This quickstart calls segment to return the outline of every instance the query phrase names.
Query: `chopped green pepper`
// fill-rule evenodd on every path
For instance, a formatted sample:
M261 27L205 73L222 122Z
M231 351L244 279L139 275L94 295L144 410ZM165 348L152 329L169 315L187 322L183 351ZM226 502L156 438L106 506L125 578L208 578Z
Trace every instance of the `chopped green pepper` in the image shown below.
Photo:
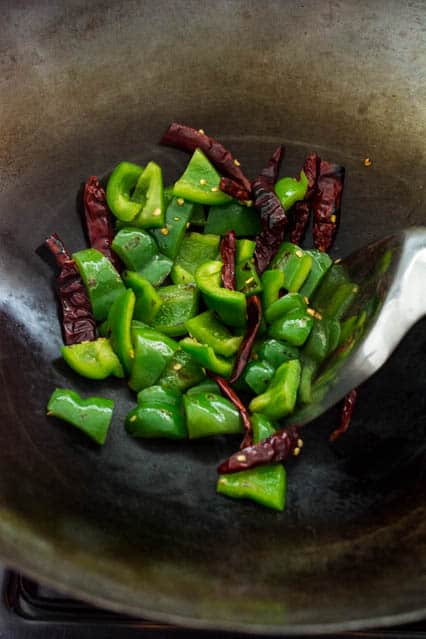
M133 346L131 336L131 325L135 303L135 293L130 289L126 289L114 302L109 311L107 323L112 347L120 360L126 373L130 373L134 356Z
M147 165L138 179L132 196L132 200L140 203L140 209L137 214L132 220L132 223L140 227L145 228L160 227L164 226L165 208L165 203L163 189L163 184L162 171L159 165L151 161Z
M233 199L219 189L220 175L201 150L197 148L194 153L189 162L184 173L174 185L173 192L175 196L184 198L197 203L211 205L218 205L225 204Z
M160 386L152 386L145 389L138 394L138 403L137 407L130 411L126 419L126 429L128 433L136 437L145 438L158 438L181 439L186 438L187 434L183 409L182 395L178 392L174 390L164 388Z
M269 335L274 338L287 341L294 346L300 346L304 344L310 334L313 324L313 317L304 310L299 308L295 308L282 316L271 324L269 331Z
M47 415L57 417L73 425L88 435L92 440L101 445L105 443L112 417L114 402L109 399L94 397L82 398L73 390L57 388L52 394L47 405Z
M179 348L167 366L163 374L157 383L165 388L169 388L183 392L189 388L198 384L204 380L206 376L202 368L196 360L188 353Z
M106 191L106 196L108 205L113 214L120 220L126 222L134 219L141 209L141 203L132 200L132 194L140 177L143 172L143 168L135 164L127 162L123 162L115 167L108 181Z
M262 290L262 305L265 310L272 304L279 299L281 289L284 287L285 279L284 274L281 270L273 269L267 269L263 274L261 278Z
M299 358L299 352L298 348L287 343L274 339L267 339L262 342L257 352L259 358L262 359L271 364L272 368L278 368L283 362Z
M255 242L247 239L241 239L236 242L235 265L236 289L242 292L247 296L254 295L262 291L262 286L255 264L254 256Z
M115 237L112 243L112 247L114 251L120 258L129 270L136 271L155 286L160 285L169 274L173 263L171 259L158 253L158 248L154 239L145 230L130 227L128 228L122 228Z
M129 386L132 390L137 391L155 384L164 371L167 365L171 360L179 345L173 340L153 329L139 326L133 321L131 331L134 350L134 358L129 381Z
M133 271L126 271L122 273L122 278L126 286L134 291L136 298L135 306L133 316L134 320L139 320L149 324L153 322L162 304L162 300L158 292L147 279L138 273Z
M314 308L321 313L324 312L338 287L343 284L347 284L350 282L349 277L345 268L342 264L333 264L326 274L313 296L311 302Z
M72 257L76 263L88 293L94 316L97 321L103 321L107 317L110 307L117 298L124 290L124 285L119 274L114 267L110 260L96 249L84 249L73 254Z
M204 393L184 395L184 402L189 438L191 439L216 435L237 434L243 431L239 412L229 400L217 394L202 392Z
M297 293L288 293L275 301L270 306L266 308L264 315L267 322L271 323L285 315L292 310L296 309L301 310L306 310L307 305L303 297Z
M182 349L191 355L202 367L210 370L225 378L229 377L232 372L234 364L234 359L226 359L216 354L212 347L202 343L192 338L187 337L180 341L179 343Z
M221 206L214 206L210 207L208 215L207 223L205 227L205 232L224 236L228 231L233 230L237 237L254 236L260 232L260 221L258 213L255 209L244 206L237 202L233 201Z
M333 262L329 255L327 253L314 249L304 251L306 254L312 256L312 264L310 273L299 291L302 296L309 298L313 295L314 291L316 290L326 274L331 267Z
M207 261L198 268L195 275L197 285L201 292L208 307L216 312L224 323L231 326L240 327L246 325L246 298L244 294L240 292L227 289L221 287L221 282L222 262L218 261Z
M195 205L189 202L185 202L182 198L176 198L174 197L168 206L166 212L165 223L163 228L152 231L158 245L160 252L173 260L176 258L186 232L187 226L192 217Z
M233 336L229 330L217 319L214 311L209 310L194 317L185 323L186 328L190 335L199 341L212 347L215 353L226 357L230 357L236 353L242 341L242 336Z
M71 345L61 347L61 353L64 359L71 368L82 376L92 379L104 379L111 375L121 378L124 377L124 371L118 358L111 346L110 339L101 337L94 341L87 341Z
M220 394L220 390L217 384L214 380L210 378L206 378L205 380L194 386L188 389L186 393L187 396L196 395L202 393L207 393Z
M275 192L279 199L283 207L287 212L296 202L304 199L308 188L308 180L303 170L301 170L299 179L289 177L285 177L277 181L274 187Z
M247 365L244 372L244 381L256 395L263 393L266 389L272 378L275 371L274 367L266 361L250 361Z
M218 257L220 241L220 236L216 235L191 232L184 237L173 268L171 274L171 278L175 284L184 283L195 283L195 273L199 266L207 261L215 259Z
M346 284L341 284L335 291L328 303L323 310L323 313L329 317L337 320L341 319L350 307L354 299L358 292L358 286L350 282Z
M319 362L304 354L301 359L301 364L302 366L300 383L298 393L298 402L305 404L311 403L312 399L312 385L313 379L319 368Z
M161 307L154 320L153 324L156 329L170 336L179 336L184 334L188 331L185 326L186 322L197 314L198 310L198 292L196 287L191 284L173 285L160 288L159 293L162 303Z
M249 406L249 410L255 413L260 412L266 415L270 419L274 420L283 418L294 410L300 381L301 367L299 360L291 360L282 364L275 372L273 377L266 391L262 394L255 397L251 402Z
M283 242L280 247L272 263L272 267L283 271L285 278L285 288L290 292L298 292L307 278L310 272L312 264L312 256L308 254L296 245L288 242Z

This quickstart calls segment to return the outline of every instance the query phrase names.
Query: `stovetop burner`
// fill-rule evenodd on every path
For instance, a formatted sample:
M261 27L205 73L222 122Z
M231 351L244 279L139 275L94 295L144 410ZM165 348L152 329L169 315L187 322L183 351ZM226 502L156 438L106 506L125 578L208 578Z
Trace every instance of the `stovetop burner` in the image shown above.
M83 639L136 639L185 639L199 637L203 639L244 639L248 635L210 631L190 630L175 626L138 619L100 609L60 594L25 577L8 570L0 570L3 580L3 596L0 608L0 639ZM397 628L345 633L338 635L330 635L328 639L347 638L384 639L426 639L426 623L416 623Z

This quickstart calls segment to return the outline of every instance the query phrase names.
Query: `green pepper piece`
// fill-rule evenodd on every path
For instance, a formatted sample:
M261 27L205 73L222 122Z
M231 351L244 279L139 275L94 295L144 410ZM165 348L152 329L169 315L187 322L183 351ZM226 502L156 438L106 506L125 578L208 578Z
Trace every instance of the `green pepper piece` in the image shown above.
M260 232L260 221L259 216L254 208L241 205L237 202L233 201L221 206L214 206L210 207L208 215L207 223L205 227L205 232L221 235L225 235L228 231L233 230L237 237L254 236Z
M61 353L64 359L71 368L81 375L90 379L104 379L111 375L121 378L124 378L124 371L118 358L111 346L109 339L101 337L94 341L87 341L71 345L62 346Z
M159 254L154 256L144 269L141 271L141 275L145 277L153 286L157 287L161 285L170 273L173 265L173 260L163 255Z
M190 388L186 391L186 395L189 396L193 395L197 395L201 393L207 393L220 394L220 389L216 382L212 378L208 378L196 385Z
M184 283L195 283L195 272L204 262L218 258L220 240L220 236L216 235L191 232L184 237L171 274L171 278L175 284Z
M262 291L262 305L265 310L276 301L279 299L281 289L284 287L285 279L284 274L281 270L273 269L269 269L263 272L261 279Z
M220 205L231 201L233 199L219 189L220 175L201 150L197 148L191 158L183 174L175 184L173 192L175 196L184 198L197 203L211 205Z
M164 200L166 209L167 211L167 208L173 199L174 198L173 193L173 185L166 185L168 186L164 186L163 191Z
M167 365L171 360L179 345L173 340L153 329L137 326L133 321L131 332L134 349L134 358L129 381L129 386L132 390L137 391L155 384L164 371Z
M319 320L315 318L310 335L303 349L303 355L308 358L316 362L321 363L327 355L329 351L329 337L330 339L329 330L330 326L327 318L323 318Z
M171 259L158 253L158 247L154 238L150 236L147 232L141 229L131 227L121 228L115 237L112 243L112 247L114 251L120 258L129 270L137 272L150 282L154 287L160 285L169 274L171 270L173 263Z
M309 298L311 297L322 281L326 274L333 264L332 260L328 254L315 249L311 249L304 252L312 257L312 264L310 273L299 291L302 296Z
M58 388L52 393L47 406L47 415L57 417L73 425L88 435L92 440L101 445L105 443L112 417L114 402L109 399L94 397L82 398L74 391L67 389Z
M123 162L115 167L108 181L106 191L106 197L109 208L116 217L124 222L133 220L140 211L142 207L141 202L133 201L131 196L144 169L136 164L127 162Z
M236 289L242 292L247 296L258 294L262 291L262 286L255 264L254 256L255 242L247 239L237 240L236 246L235 265Z
M275 369L279 367L283 362L299 358L300 354L298 348L287 343L274 339L265 339L258 350L258 355L261 360L264 360L268 363Z
M270 508L282 511L285 505L286 483L286 473L282 464L271 464L231 474L220 475L217 484L217 492L233 498L243 498L250 499ZM255 444L274 433L276 429L264 415L255 413L252 417L253 435L253 440Z
M324 313L325 308L327 307L335 292L340 285L350 283L348 275L345 268L342 264L333 264L326 274L312 297L311 303L314 308L321 313Z
M247 365L244 372L244 381L256 395L263 393L266 389L272 378L275 371L274 367L265 361L250 361Z
M257 396L252 400L249 406L249 410L254 413L260 412L266 415L269 419L276 420L280 419L291 413L294 409L296 402L301 373L301 365L298 359L282 363L275 372L273 377L265 393Z
M162 304L162 300L157 291L148 280L138 273L133 271L126 271L122 273L122 278L126 286L134 291L136 298L135 306L133 316L134 320L139 320L149 324L153 322Z
M191 219L191 226L200 226L205 227L207 220L206 216L205 207L201 204L193 203L194 208L193 213Z
M274 187L275 192L279 199L283 207L287 212L296 202L304 199L308 189L308 180L303 170L301 170L299 179L288 177L284 177L277 181Z
M200 342L212 347L215 353L229 358L237 352L243 338L242 336L233 336L229 330L224 325L218 321L214 311L209 310L194 317L185 323L186 328L190 335Z
M327 354L333 353L338 346L340 342L341 330L341 324L338 319L328 318L329 326L329 349Z
M126 418L126 429L128 433L136 437L143 438L157 438L180 439L186 438L187 434L183 409L182 395L178 392L174 390L164 388L160 386L152 386L145 389L138 394L138 406L129 412Z
M164 197L162 171L159 165L151 161L147 165L139 177L132 195L132 200L140 203L140 209L137 214L132 220L132 223L139 227L143 228L160 227L164 226L165 210L165 202Z
M235 359L226 359L216 354L212 347L202 343L192 338L188 337L180 341L179 343L182 349L191 355L200 365L225 378L229 377L231 375L235 361Z
M189 202L185 202L182 198L173 198L166 210L165 223L163 228L152 231L158 245L160 252L173 260L176 258L185 235L188 222L191 220L195 205Z
M312 256L308 254L296 245L288 242L283 242L280 247L272 263L272 268L276 268L283 271L285 278L285 288L290 292L298 292L307 278L310 272L312 264Z
M319 368L319 362L304 354L301 360L302 367L300 383L298 393L298 401L302 404L309 404L312 400L312 383L315 375Z
M303 297L297 293L288 293L271 304L266 310L264 314L265 318L268 323L272 323L276 320L282 317L292 310L296 309L306 311L307 305Z
M350 307L354 299L358 292L359 288L360 287L350 282L346 284L342 284L338 287L325 307L323 311L324 315L337 320L341 319Z
M357 328L358 319L359 319L357 315L354 315L347 318L341 325L341 331L339 341L339 345L343 344L349 339L353 337Z
M188 353L179 348L167 366L163 374L158 381L158 384L166 388L177 390L182 392L198 384L204 380L206 376L202 368L196 360Z
M198 394L184 395L184 404L187 422L187 428L190 440L191 439L216 435L237 434L243 431L239 412L229 400L217 394L211 393L200 393Z
M110 307L117 298L124 290L124 285L119 274L107 257L95 249L84 249L73 254L72 257L76 263L83 281L88 293L94 316L97 321L103 321L107 317Z
M130 373L134 356L134 351L131 336L131 325L135 303L135 293L130 289L126 289L115 301L109 312L107 322L112 348L118 356L126 373Z
M187 331L185 323L197 314L198 310L198 291L194 285L190 284L186 285L170 285L159 289L159 294L162 301L162 305L153 323L154 327L158 330L170 336L179 336L185 334Z
M295 308L272 323L269 330L269 335L274 338L287 341L294 346L299 346L303 345L309 336L313 325L313 318L305 311L301 309Z
M207 261L198 268L195 275L197 285L201 292L208 307L216 312L224 323L231 326L238 327L246 326L246 298L244 294L238 291L234 291L227 289L221 287L221 282L222 262L218 261Z

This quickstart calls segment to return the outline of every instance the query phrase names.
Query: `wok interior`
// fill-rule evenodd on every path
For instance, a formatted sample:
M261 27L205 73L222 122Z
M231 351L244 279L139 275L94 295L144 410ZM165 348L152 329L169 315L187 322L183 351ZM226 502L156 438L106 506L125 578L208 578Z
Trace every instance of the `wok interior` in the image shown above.
M123 430L124 417L134 401L124 384L116 380L92 383L77 377L57 358L61 341L51 273L34 251L48 233L58 231L71 251L85 246L75 199L81 182L91 174L104 175L120 160L160 162L168 181L177 178L188 156L156 145L164 129L173 118L203 128L230 146L252 178L280 141L287 145L284 174L296 175L308 150L317 150L322 157L345 164L347 170L343 218L334 253L342 255L371 240L410 225L424 223L424 115L420 77L421 35L418 19L425 13L419 2L403 8L392 1L381 9L373 2L303 3L280 2L142 3L71 4L65 9L60 1L38 6L25 2L9 7L1 31L4 55L1 167L1 205L0 303L1 321L0 372L2 383L0 473L0 553L12 563L98 603L141 614L206 626L290 632L352 622L357 626L424 615L426 561L424 408L426 327L422 321L408 334L386 367L362 388L351 431L332 448L326 439L338 416L336 408L306 428L304 455L288 464L288 507L282 515L215 495L216 465L234 449L237 442L223 438L189 443L147 442L130 439ZM86 395L105 395L116 400L114 420L106 446L100 450L72 429L46 419L44 407L53 388L69 386ZM374 163L366 169L362 161L368 154Z

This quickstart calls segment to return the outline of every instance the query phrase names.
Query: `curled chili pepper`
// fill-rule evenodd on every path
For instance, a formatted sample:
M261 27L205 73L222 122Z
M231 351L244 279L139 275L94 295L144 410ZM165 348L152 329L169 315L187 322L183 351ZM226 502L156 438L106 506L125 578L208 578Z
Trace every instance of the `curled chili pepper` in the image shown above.
M92 341L96 339L96 323L92 311L90 301L76 264L71 258L58 235L54 233L44 241L47 247L53 255L60 270L57 280L57 294L60 302L62 313L62 324L63 340L66 345L76 344L86 341Z
M313 200L314 223L313 228L313 238L315 247L324 252L326 252L330 249L335 237L340 216L342 194L344 182L345 171L344 167L321 160L316 190Z
M307 192L303 201L296 202L293 210L292 219L292 227L290 233L290 241L298 246L302 242L309 222L311 206L311 202L315 193L320 163L321 160L317 154L313 153L306 157L303 167L303 170L308 180L308 187Z
M341 415L341 419L339 427L332 432L329 438L329 442L334 442L344 433L348 430L356 403L357 397L357 389L354 389L344 397Z
M231 290L235 290L236 286L235 273L235 263L236 241L236 235L234 231L230 229L224 236L221 242L221 256L223 265L221 275L224 288Z
M204 132L185 125L173 122L169 127L161 139L160 144L175 147L193 153L197 147L202 150L215 167L225 175L240 184L246 192L250 193L251 189L250 181L245 175L240 167L240 163L232 155L223 145L214 139L208 136Z
M226 177L222 177L219 186L220 190L234 198L240 201L245 202L250 202L251 193L244 188L236 181Z
M253 432L251 420L248 411L238 396L225 379L207 370L208 375L216 382L224 396L231 401L238 410L240 414L244 429L244 437L240 447L242 449L251 446L253 441Z
M105 255L113 264L116 268L120 267L119 259L114 253L111 248L112 241L114 236L114 230L112 224L112 217L106 201L106 195L98 180L95 176L91 176L85 185L83 197L85 219L88 237L91 248L95 248Z
M218 467L218 472L222 474L232 473L267 464L285 461L291 455L298 456L303 445L303 441L300 437L297 425L281 429L257 444L242 448L239 452L235 453Z
M245 368L250 357L252 347L262 321L262 307L260 299L256 294L248 298L247 303L248 326L246 334L242 342L238 352L236 362L230 379L230 383L233 383L239 379Z

